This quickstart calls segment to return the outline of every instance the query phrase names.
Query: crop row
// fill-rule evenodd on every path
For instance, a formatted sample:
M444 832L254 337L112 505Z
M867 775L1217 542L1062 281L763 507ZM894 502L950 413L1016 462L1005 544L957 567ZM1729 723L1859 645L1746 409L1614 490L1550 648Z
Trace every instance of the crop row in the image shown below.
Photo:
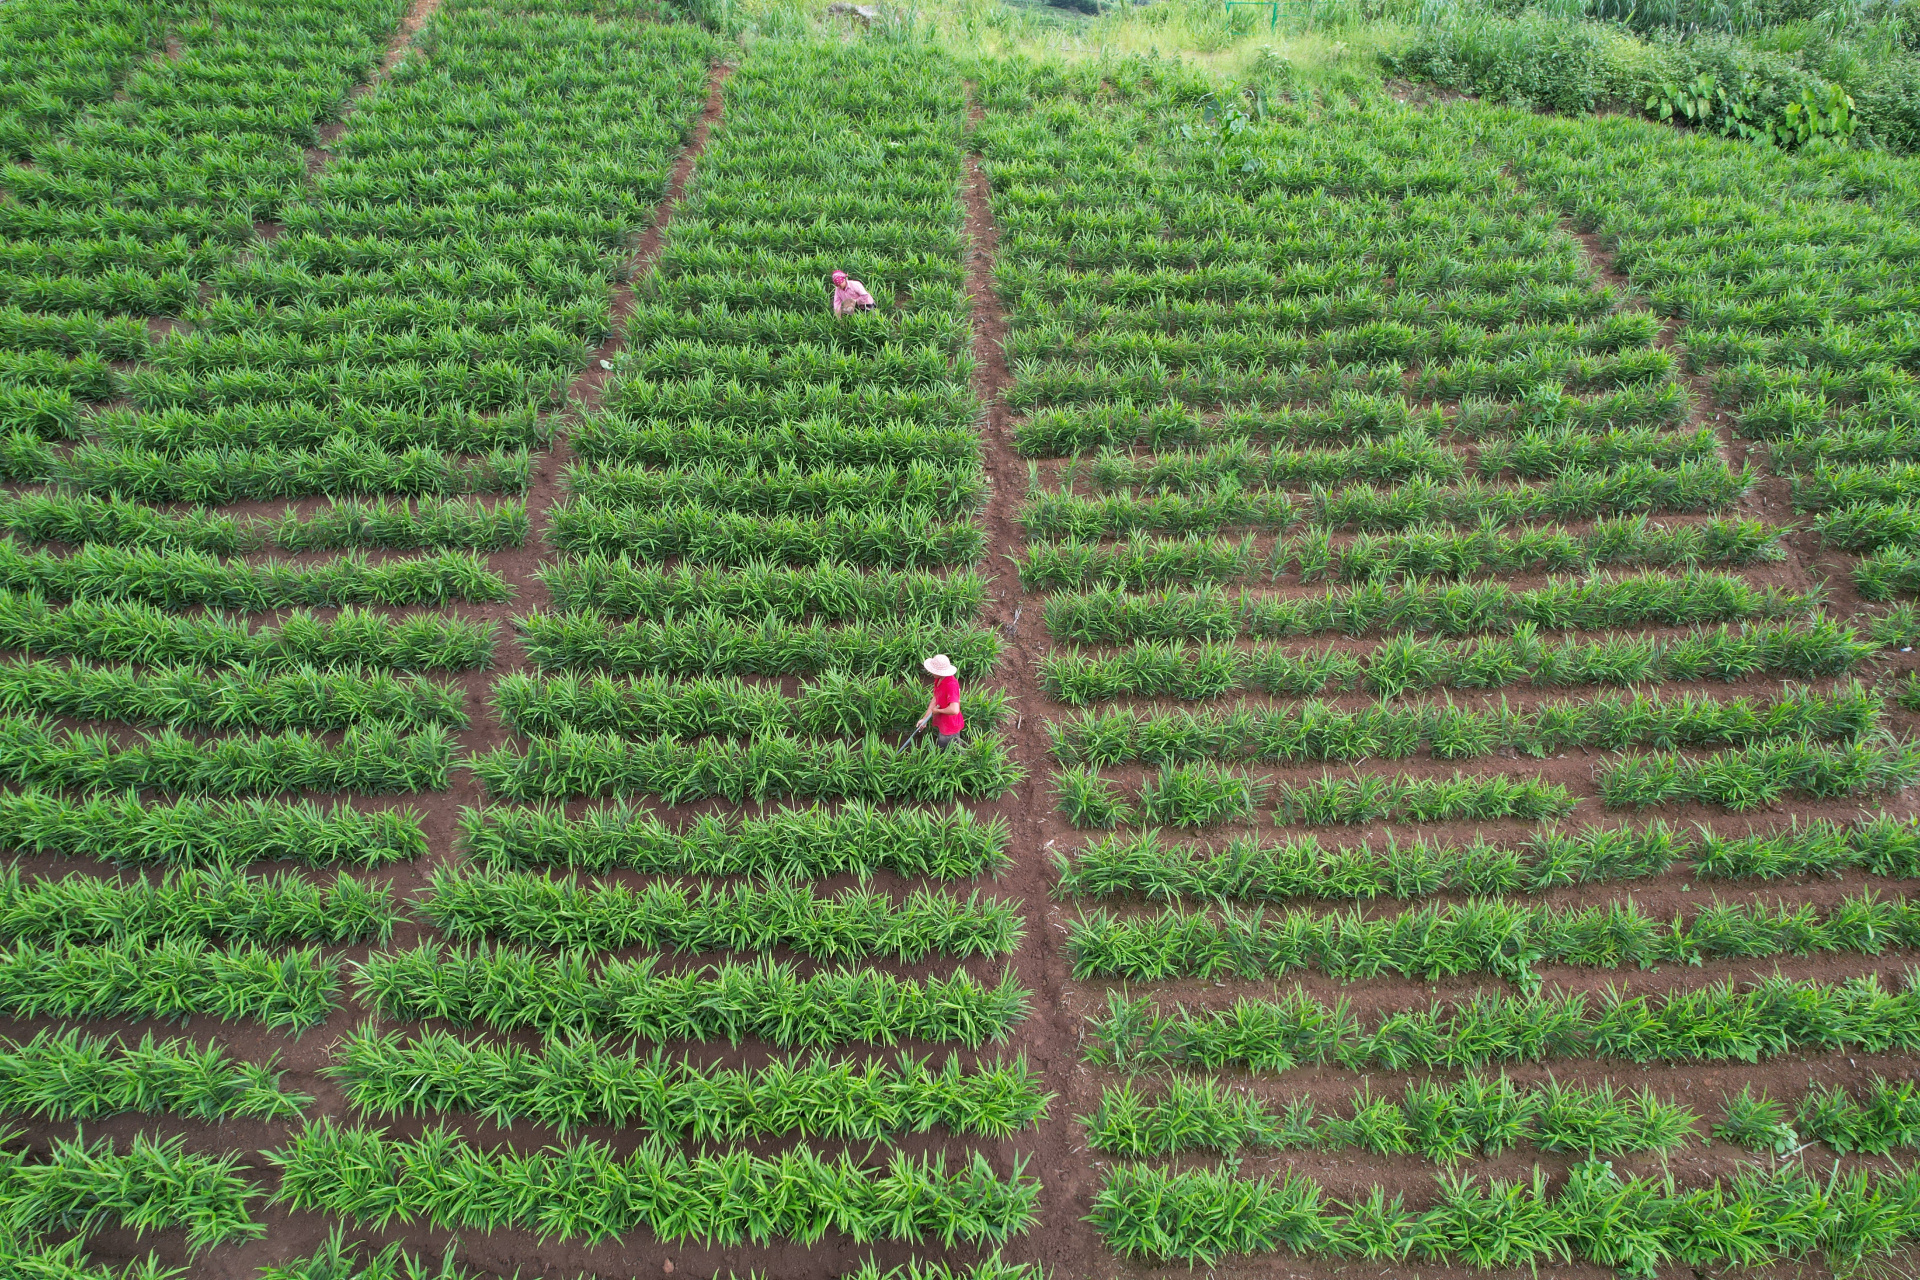
M1721 459L1683 460L1669 469L1634 461L1599 470L1567 470L1540 484L1500 485L1471 480L1451 487L1420 477L1385 489L1359 485L1320 488L1304 496L1225 483L1184 493L1110 494L1093 497L1046 489L1030 493L1022 509L1022 522L1029 536L1139 536L1153 532L1205 533L1229 527L1284 529L1300 523L1321 529L1378 533L1462 526L1494 528L1532 520L1618 518L1640 513L1712 513L1738 500L1758 478L1750 472L1733 473Z
M1588 534L1572 534L1560 529L1492 530L1418 530L1387 535L1363 534L1336 547L1325 529L1277 541L1265 555L1259 554L1251 535L1238 543L1189 536L1182 541L1155 541L1136 535L1124 545L1089 541L1029 542L1018 569L1026 588L1082 591L1102 587L1136 591L1243 581L1273 581L1292 573L1302 581L1375 582L1406 578L1443 581L1487 573L1592 572L1601 566L1696 566L1702 564L1748 564L1782 557L1778 541L1784 530L1756 521L1714 521L1656 530L1641 518L1602 521Z
M1244 634L1270 639L1332 632L1353 636L1376 632L1435 632L1453 636L1514 631L1522 627L1550 630L1593 630L1639 626L1679 626L1792 616L1818 606L1821 593L1757 589L1738 575L1696 569L1678 575L1650 574L1554 579L1545 587L1517 589L1504 582L1368 584L1316 594L1280 596L1207 590L1134 594L1110 587L1050 595L1045 611L1049 632L1063 640L1097 644L1144 638L1225 640Z
M1205 1151L1359 1148L1383 1155L1418 1153L1434 1161L1489 1154L1526 1144L1544 1151L1615 1155L1641 1151L1672 1152L1696 1138L1700 1116L1645 1089L1623 1096L1609 1081L1590 1088L1549 1079L1543 1084L1519 1086L1503 1074L1493 1080L1471 1071L1458 1081L1410 1080L1400 1100L1354 1090L1350 1115L1316 1116L1308 1099L1298 1098L1278 1110L1250 1093L1232 1091L1207 1078L1170 1077L1163 1093L1141 1093L1132 1081L1103 1090L1100 1107L1084 1121L1094 1148L1127 1158ZM1805 1140L1825 1142L1839 1153L1881 1153L1920 1146L1920 1092L1912 1081L1876 1077L1856 1096L1844 1088L1809 1087L1795 1109L1747 1089L1725 1099L1722 1119L1710 1127L1713 1137L1761 1152L1776 1152Z
M863 622L912 621L952 625L972 619L984 601L986 582L978 574L963 569L942 575L924 570L866 570L830 562L796 568L754 563L733 571L686 564L665 568L640 564L623 553L618 559L597 555L566 557L543 566L537 574L551 594L551 609L560 614L594 611L610 618L664 619L713 609L742 620Z
M1006 902L974 895L963 901L947 892L917 890L897 904L890 895L857 888L822 897L797 884L712 886L654 882L637 891L603 881L584 886L571 876L557 880L533 873L492 870L459 872L440 867L419 913L453 941L499 940L511 944L600 951L637 947L695 952L719 950L766 951L780 946L823 961L875 956L915 962L931 954L998 955L1013 951L1022 933L1018 912Z
M1190 975L1203 978L1277 978L1299 970L1318 970L1345 982L1391 974L1428 982L1464 974L1500 975L1530 991L1539 987L1538 964L1650 969L1666 964L1699 965L1709 960L1843 952L1872 955L1920 942L1920 905L1903 898L1883 899L1869 891L1822 908L1807 903L1711 902L1689 917L1665 922L1647 914L1632 900L1588 907L1531 906L1492 898L1423 908L1396 915L1371 919L1354 910L1329 916L1298 909L1275 913L1227 910L1218 916L1175 910L1117 918L1104 910L1082 915L1069 926L1066 944L1076 980L1099 978L1151 981Z
M1351 778L1325 777L1302 784L1282 784L1274 820L1281 824L1363 823L1377 821L1432 822L1456 820L1537 819L1565 816L1578 802L1565 786L1539 778L1504 775L1486 777L1457 773L1447 779L1362 775ZM1078 828L1110 828L1117 825L1166 823L1179 827L1197 827L1251 819L1266 800L1269 788L1267 780L1205 762L1163 765L1130 796L1116 783L1088 767L1073 767L1054 773L1052 783L1060 811Z
M59 944L150 943L197 938L213 942L280 944L298 941L332 944L387 940L402 916L390 889L340 874L325 888L292 873L256 878L229 866L203 870L176 870L157 881L137 880L125 883L77 873L59 880L24 878L17 865L0 870L0 942L29 941Z
M331 730L378 722L401 727L443 726L464 729L468 723L463 693L452 685L376 672L324 671L309 667L282 672L240 666L209 674L192 667L152 668L140 672L127 667L25 661L0 663L0 712L10 716L37 715L208 730Z
M1877 875L1907 879L1920 873L1920 828L1912 821L1878 816L1849 827L1821 820L1771 832L1727 836L1705 826L1683 835L1657 820L1644 827L1588 827L1575 831L1543 829L1511 848L1479 840L1469 845L1388 842L1383 849L1364 845L1327 848L1310 834L1274 844L1240 836L1219 846L1167 843L1158 831L1108 837L1057 856L1060 894L1099 897L1137 896L1158 900L1278 902L1294 898L1344 899L1413 898L1449 891L1493 895L1654 875L1683 862L1694 877L1710 879L1777 879L1858 868Z
M55 732L53 721L26 716L0 719L0 779L20 786L96 790L160 789L218 796L240 796L298 790L400 793L446 789L453 745L450 731L435 724L405 734L384 723L350 726L336 746L307 731L196 741L169 729L143 738L137 745L122 745L108 733Z
M316 867L342 864L369 868L422 858L429 851L421 815L407 808L362 812L345 803L324 809L310 802L249 799L222 802L188 798L166 803L144 803L134 794L70 798L32 788L0 794L0 847L31 853L93 858L128 866L225 867L260 861L290 861Z
M556 737L531 740L524 751L502 746L467 763L494 798L523 801L555 800L577 795L617 797L656 793L667 805L717 796L734 803L791 798L846 798L868 800L950 801L961 796L996 798L1012 789L1024 774L997 736L970 737L944 752L931 744L899 747L871 735L854 744L839 740L816 742L772 734L739 742L709 739L689 744L670 737L639 740L563 728Z
M1142 447L1150 449L1197 448L1255 442L1298 444L1384 437L1415 427L1446 438L1480 439L1541 429L1589 436L1613 431L1677 426L1686 417L1688 401L1683 385L1655 382L1584 397L1547 386L1537 387L1522 400L1468 396L1452 411L1417 405L1394 386L1367 391L1340 387L1308 404L1225 405L1217 409L1139 397L1038 408L1013 427L1014 446L1023 457L1054 457ZM1157 312L1151 308L1122 309L1099 308L1101 323L1151 323ZM1298 300L1301 307L1330 307L1348 300L1311 296ZM1213 312L1256 313L1258 307L1213 305ZM1605 295L1581 292L1574 295L1589 303ZM1182 309L1199 310L1209 304L1172 304Z
M781 1047L821 1047L853 1042L892 1044L906 1038L958 1042L970 1047L1001 1040L1027 1014L1028 994L1009 971L990 986L957 969L948 979L900 980L869 968L823 970L804 977L785 964L720 965L679 973L661 972L653 959L611 960L594 967L583 952L549 954L484 946L446 950L432 946L370 956L358 972L358 998L379 1017L403 1021L435 1018L506 1031L532 1027L547 1035L577 1032L620 1035L656 1041L764 1039Z
M512 590L475 552L452 552L372 563L359 553L310 564L269 560L258 563L219 559L203 552L87 545L64 557L48 551L24 551L10 538L0 540L0 589L62 600L143 603L178 609L196 606L254 612L285 608L375 604L392 606L445 604L451 601L505 602Z
M358 497L525 493L533 466L528 453L497 451L470 461L421 446L394 453L352 438L332 440L312 450L265 447L159 451L135 446L84 444L62 454L43 443L16 434L0 442L0 471L9 481L42 483L79 494L123 497L146 502L189 502L209 505L313 497Z
M909 670L931 652L947 652L963 677L977 677L992 669L1002 649L998 632L971 624L940 625L911 619L879 621L836 627L817 620L806 623L734 619L721 609L706 609L660 621L616 622L592 612L534 613L515 620L529 661L541 671L589 668L623 674L638 673L686 676L815 675L838 671L854 676L878 676Z
M119 1038L90 1037L71 1027L63 1031L42 1030L29 1042L0 1045L0 1112L57 1121L97 1119L128 1112L165 1112L207 1120L242 1117L266 1120L297 1119L311 1098L281 1089L278 1074L269 1067L229 1057L217 1043L200 1048L185 1040L156 1041L150 1032L132 1047Z
M1224 1170L1201 1169L1177 1173L1136 1165L1119 1165L1096 1196L1091 1219L1113 1249L1126 1256L1212 1265L1222 1257L1282 1250L1400 1265L1450 1262L1485 1268L1549 1267L1578 1260L1635 1276L1650 1276L1666 1265L1745 1269L1821 1251L1836 1266L1867 1263L1901 1247L1920 1230L1920 1183L1909 1173L1835 1172L1824 1182L1792 1165L1688 1189L1667 1178L1620 1177L1611 1163L1592 1159L1578 1163L1557 1195L1537 1168L1531 1180L1478 1182L1472 1175L1441 1175L1438 1204L1419 1212L1377 1186L1368 1197L1349 1203L1323 1201L1319 1185L1299 1175L1247 1180Z
M1400 1099L1355 1089L1351 1101L1352 1116L1316 1116L1311 1102L1302 1096L1278 1109L1250 1093L1230 1089L1209 1078L1169 1077L1163 1091L1145 1094L1131 1081L1104 1088L1098 1110L1084 1119L1091 1147L1111 1155L1133 1159L1195 1151L1221 1152L1356 1148L1388 1155L1417 1153L1433 1161L1494 1153L1526 1144L1547 1152L1579 1152L1604 1156L1671 1151L1694 1137L1698 1117L1685 1107L1659 1098L1649 1088L1627 1095L1606 1082L1594 1088L1554 1081L1523 1087L1502 1074L1492 1079L1471 1071L1453 1083L1429 1079L1409 1081Z
M884 1239L997 1245L1037 1221L1040 1183L1024 1174L1024 1158L1002 1179L979 1154L955 1170L942 1159L896 1156L886 1168L869 1168L846 1156L829 1161L803 1147L765 1158L740 1150L714 1155L685 1155L648 1143L624 1158L596 1141L524 1155L476 1149L444 1128L429 1128L412 1141L323 1121L296 1134L270 1157L282 1170L277 1202L368 1223L420 1220L438 1229L523 1229L545 1239L615 1240L643 1228L662 1241L766 1242L787 1237L809 1245L833 1229L860 1243Z
M566 1134L583 1126L608 1124L661 1138L697 1142L744 1142L786 1135L869 1142L940 1128L956 1133L1008 1138L1046 1115L1049 1098L1025 1060L982 1062L969 1070L952 1054L940 1066L916 1057L859 1061L818 1056L774 1060L758 1068L712 1068L656 1051L644 1055L584 1036L553 1040L536 1050L510 1044L494 1045L433 1033L410 1039L364 1027L343 1040L325 1074L340 1082L351 1105L372 1116L404 1116L433 1111L474 1113L504 1126L526 1119Z
M800 685L791 699L772 684L749 684L734 677L676 680L655 676L619 679L603 675L530 676L513 672L494 682L492 700L503 724L521 735L553 735L566 728L644 736L753 738L780 735L828 737L905 733L925 709L925 689L891 675L863 677L827 672ZM1003 691L988 688L970 697L965 713L970 729L992 732L1007 719L1009 704Z
M1744 696L1721 699L1693 692L1671 699L1645 694L1545 701L1529 709L1476 709L1445 704L1372 706L1351 710L1313 700L1288 709L1256 706L1206 712L1143 712L1128 707L1089 713L1049 724L1052 754L1064 765L1110 766L1138 761L1168 763L1211 758L1268 762L1406 758L1427 747L1437 759L1475 758L1510 751L1542 759L1577 747L1618 751L1634 746L1717 747L1784 738L1851 741L1879 727L1883 698L1855 681L1822 693L1790 687L1768 701Z
M1913 989L1886 992L1871 975L1830 984L1773 977L1737 987L1730 982L1654 996L1608 992L1593 1010L1584 994L1510 996L1483 992L1465 1001L1385 1014L1366 1027L1344 997L1329 1006L1298 990L1272 1000L1239 999L1230 1009L1157 1011L1148 1000L1111 995L1108 1015L1088 1024L1087 1060L1137 1070L1161 1064L1183 1064L1210 1070L1236 1064L1261 1072L1329 1061L1348 1068L1469 1067L1573 1057L1618 1057L1633 1061L1756 1061L1798 1049L1907 1050L1920 1043L1920 998Z
M410 508L404 503L335 503L305 518L290 510L280 522L250 521L206 511L164 511L119 497L94 498L60 493L22 495L0 501L0 528L23 540L196 551L219 555L257 552L270 544L289 552L370 548L396 550L467 549L489 551L522 545L528 533L525 504L509 500L488 506L466 501L421 501Z
M495 635L494 624L429 614L392 618L350 606L324 620L304 610L291 611L273 624L256 628L224 615L180 616L153 604L115 600L78 600L59 608L37 593L0 589L0 646L39 654L164 666L244 666L268 674L308 669L429 670L464 671L490 665Z
M1244 649L1228 643L1145 642L1106 656L1073 649L1046 654L1037 665L1047 693L1073 707L1120 697L1214 698L1249 691L1304 697L1360 690L1385 698L1438 687L1485 689L1511 686L1558 687L1715 679L1730 683L1750 676L1810 678L1843 674L1879 648L1823 614L1802 621L1693 630L1674 637L1624 635L1606 639L1545 642L1530 624L1512 634L1465 641L1429 640L1410 635L1388 638L1362 657L1336 646L1298 652L1271 643Z
M771 879L825 879L844 874L865 876L879 870L951 880L997 876L1011 865L1008 828L1002 819L980 818L962 805L943 812L912 808L879 809L858 801L835 807L782 808L760 818L707 813L679 826L669 826L651 811L624 805L591 807L572 819L559 807L491 807L461 811L459 847L470 860L497 868L571 866L597 872L620 868L642 872L761 876Z

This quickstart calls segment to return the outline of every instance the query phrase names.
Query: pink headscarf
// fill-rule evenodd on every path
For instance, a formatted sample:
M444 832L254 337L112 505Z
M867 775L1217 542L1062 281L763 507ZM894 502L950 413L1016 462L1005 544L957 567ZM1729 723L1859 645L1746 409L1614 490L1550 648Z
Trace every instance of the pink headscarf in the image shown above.
M843 285L848 278L846 272L837 270L832 273L831 279L835 285Z

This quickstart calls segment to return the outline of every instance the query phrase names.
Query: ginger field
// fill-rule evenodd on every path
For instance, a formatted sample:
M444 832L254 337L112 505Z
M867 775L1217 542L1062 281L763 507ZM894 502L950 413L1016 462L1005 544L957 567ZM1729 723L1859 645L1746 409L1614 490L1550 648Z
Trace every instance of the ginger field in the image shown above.
M630 0L13 0L0 26L0 1280L757 1276L789 1280L1094 1280L1143 1276L1908 1274L1920 1235L1920 822L1920 230L1920 165L1864 150L1791 153L1621 117L1563 119L1472 102L1226 101L1200 73L1163 58L1065 64L963 57L885 23L833 37L732 40ZM923 730L931 654L958 668L967 730L945 749ZM832 273L866 282L874 308L834 315Z

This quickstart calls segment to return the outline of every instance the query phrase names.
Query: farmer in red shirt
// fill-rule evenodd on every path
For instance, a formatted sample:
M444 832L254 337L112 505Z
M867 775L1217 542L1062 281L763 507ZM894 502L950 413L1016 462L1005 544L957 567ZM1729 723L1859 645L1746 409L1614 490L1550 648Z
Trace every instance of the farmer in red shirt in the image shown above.
M947 655L937 654L923 662L923 667L935 680L927 711L917 724L923 729L931 718L937 731L936 744L939 749L951 748L958 740L966 722L960 708L960 694L957 670Z

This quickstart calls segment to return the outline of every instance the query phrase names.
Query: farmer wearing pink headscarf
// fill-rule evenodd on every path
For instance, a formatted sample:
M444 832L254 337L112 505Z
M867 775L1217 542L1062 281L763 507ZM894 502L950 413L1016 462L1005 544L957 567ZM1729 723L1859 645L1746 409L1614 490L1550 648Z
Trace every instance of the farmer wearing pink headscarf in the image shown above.
M850 278L845 272L836 270L832 275L833 288L832 305L835 316L839 316L851 311L874 311L876 306L874 299L862 282Z

